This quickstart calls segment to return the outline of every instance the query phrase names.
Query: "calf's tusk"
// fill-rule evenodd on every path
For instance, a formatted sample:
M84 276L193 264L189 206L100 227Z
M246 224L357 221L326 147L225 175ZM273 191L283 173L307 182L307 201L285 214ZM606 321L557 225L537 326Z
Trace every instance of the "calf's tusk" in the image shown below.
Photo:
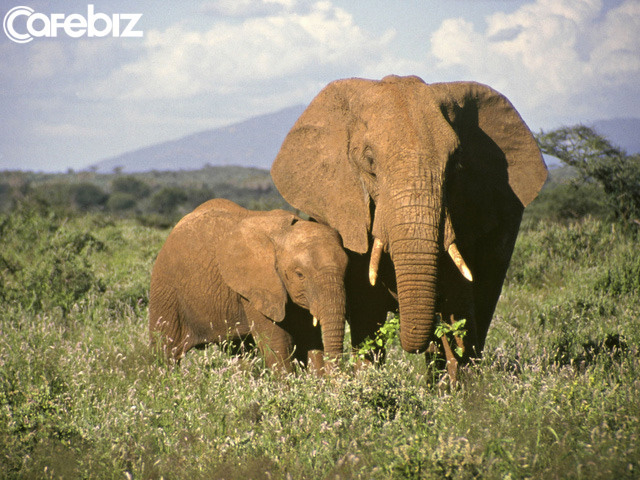
M454 263L461 273L467 280L472 282L473 278L470 270L464 260L457 247L454 242L448 247L448 252L452 259Z
M313 317L313 326L316 327L317 327L318 323L318 321L316 317L314 315Z
M378 268L381 255L383 248L383 242L379 239L375 237L374 241L371 254L369 270L369 280L371 285L375 286L377 279Z

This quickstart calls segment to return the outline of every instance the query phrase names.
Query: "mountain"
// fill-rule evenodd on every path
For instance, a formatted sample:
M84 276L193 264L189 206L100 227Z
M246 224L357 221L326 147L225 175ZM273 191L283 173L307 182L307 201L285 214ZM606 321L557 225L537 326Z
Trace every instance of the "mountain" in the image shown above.
M304 109L303 104L284 109L274 113L259 116L228 126L192 134L179 139L156 144L100 161L89 168L100 173L111 173L116 169L128 173L151 171L184 170L197 170L207 165L218 166L231 165L269 169L286 135Z
M593 122L590 126L598 133L608 139L612 144L625 150L629 154L640 153L640 118L619 118L617 119L605 120Z
M100 173L110 173L117 169L128 173L153 171L197 170L207 165L218 166L232 165L236 166L269 169L287 133L305 108L302 104L272 113L251 118L245 121L228 126L204 131L175 140L163 142L103 160L91 167ZM597 121L589 125L616 145L626 150L629 154L640 153L640 119L636 118ZM555 165L550 160L550 166Z

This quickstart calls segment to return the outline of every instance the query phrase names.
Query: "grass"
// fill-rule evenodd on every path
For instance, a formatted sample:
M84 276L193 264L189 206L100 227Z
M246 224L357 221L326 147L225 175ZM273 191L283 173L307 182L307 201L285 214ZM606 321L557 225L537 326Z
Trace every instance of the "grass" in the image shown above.
M453 392L433 386L423 357L406 355L393 343L384 366L352 372L347 364L338 375L322 379L303 373L285 376L264 370L259 356L230 357L222 346L189 353L181 368L169 368L148 352L146 316L148 281L153 259L169 231L143 227L134 222L95 215L66 218L26 209L0 220L0 301L0 478L158 478L263 479L352 478L375 479L416 478L453 479L494 478L638 478L640 474L640 324L640 266L637 234L612 230L612 225L592 218L566 224L534 222L523 227L489 335L484 360L461 374L460 387Z

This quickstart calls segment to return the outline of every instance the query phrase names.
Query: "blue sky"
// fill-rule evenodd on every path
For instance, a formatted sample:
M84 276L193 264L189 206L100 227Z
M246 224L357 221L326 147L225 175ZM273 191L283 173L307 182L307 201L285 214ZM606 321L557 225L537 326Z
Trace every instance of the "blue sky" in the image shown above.
M109 0L50 2L22 0L0 0L0 19L16 6L29 6L36 14L87 14L89 2L96 12L108 14L137 13L143 14L135 28L143 32L142 38L105 37L101 38L70 38L62 30L56 38L36 38L25 44L14 43L0 30L0 168L46 171L77 170L119 153L310 101L328 81L349 77L380 78L390 73L419 75L427 82L477 80L505 93L534 131L565 125L621 117L640 117L640 0L368 0L364 2L341 0L226 0L170 2ZM24 32L26 16L14 28Z

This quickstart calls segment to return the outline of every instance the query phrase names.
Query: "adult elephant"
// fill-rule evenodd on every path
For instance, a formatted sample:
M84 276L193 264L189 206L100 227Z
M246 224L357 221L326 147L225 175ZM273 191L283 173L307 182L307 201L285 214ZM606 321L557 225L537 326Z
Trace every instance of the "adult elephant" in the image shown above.
M507 98L487 86L472 82L427 84L418 77L387 76L380 81L352 79L334 81L323 89L298 119L285 140L270 172L277 187L288 203L338 230L351 257L346 287L354 346L383 324L387 310L399 305L401 346L408 352L423 352L431 345L438 313L448 321L467 318L464 361L481 353L512 253L524 207L535 198L547 176L546 167L531 132Z
M280 210L268 211L250 211L227 200L215 199L203 204L182 219L170 233L154 264L150 288L149 327L152 344L159 343L168 359L178 361L193 347L252 336L269 366L291 371L293 357L304 363L310 362L313 369L323 371L323 353L335 361L342 355L345 324L345 296L344 281L347 259L337 232L328 226L303 220L290 212Z

